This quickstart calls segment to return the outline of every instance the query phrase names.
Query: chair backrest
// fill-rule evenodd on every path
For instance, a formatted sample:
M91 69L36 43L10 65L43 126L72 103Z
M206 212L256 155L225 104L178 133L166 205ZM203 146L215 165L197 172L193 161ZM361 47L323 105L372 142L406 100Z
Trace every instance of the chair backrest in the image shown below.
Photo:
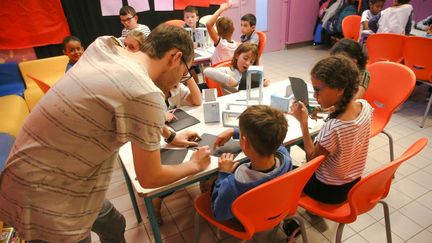
M67 56L61 55L63 56L59 56L29 61L19 63L19 68L21 72L23 78L26 84L26 89L24 93L25 98L30 111L37 103L44 94L37 85L31 78L26 75L29 74L34 77L37 77L52 86L56 82L64 75L66 70L66 66L69 60Z
M210 88L216 88L217 90L218 97L222 96L223 95L222 90L221 84L216 81L207 77L205 77L205 81L209 89ZM227 67L231 65L231 60L226 60L212 65L212 67Z
M30 78L37 84L44 94L48 92L51 87L49 86L51 85L49 85L43 81L32 76L28 74L26 75Z
M404 58L404 64L414 71L417 79L420 80L432 82L432 39L423 37L415 36L411 36L406 38L403 56Z
M319 156L296 169L263 184L245 193L236 199L232 206L233 215L242 223L246 233L252 235L257 232L273 228L279 223L288 215L295 215L297 208L299 199L305 185L315 171L324 159L324 156Z
M370 83L363 97L375 110L374 110L371 135L373 136L382 131L389 121L395 109L401 105L409 96L412 92L415 86L415 76L412 70L401 64L392 62L377 62L368 66L368 70L370 73Z
M174 20L169 20L164 22L164 24L169 25L181 27L183 27L185 23L184 20L176 19L172 19Z
M0 96L3 96L15 94L21 96L23 96L24 90L25 89L24 82L19 71L18 64L14 62L10 62L8 63L0 64Z
M344 38L353 39L357 41L358 41L360 32L360 30L361 16L357 15L349 15L344 18L342 22L342 31Z
M379 201L387 196L393 179L393 176L400 165L421 151L426 145L429 139L425 138L421 138L412 145L398 158L390 163L387 163L382 167L369 174L358 182L350 191L347 198L351 208L351 216L354 221L357 216L371 210Z
M256 32L259 38L258 53L258 57L260 58L264 50L266 43L267 40L266 35L264 32L258 31Z
M406 36L397 34L385 33L376 33L378 34L373 34L369 36L366 42L367 51L369 59L369 63L373 63L379 61L386 61L401 62L403 58L403 50L406 38Z

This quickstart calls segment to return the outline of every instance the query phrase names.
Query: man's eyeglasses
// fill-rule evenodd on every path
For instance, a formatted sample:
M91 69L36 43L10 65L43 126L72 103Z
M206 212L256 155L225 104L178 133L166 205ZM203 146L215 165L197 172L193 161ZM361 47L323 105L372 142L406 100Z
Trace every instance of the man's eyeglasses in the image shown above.
M135 17L136 16L133 16L129 17L125 19L124 19L119 20L123 23L129 22L129 21Z
M183 63L186 67L187 68L187 72L184 74L183 75L180 80L179 82L182 83L184 83L191 78L192 78L192 76L190 72L190 68L189 67L184 59L183 55L181 58L181 59Z

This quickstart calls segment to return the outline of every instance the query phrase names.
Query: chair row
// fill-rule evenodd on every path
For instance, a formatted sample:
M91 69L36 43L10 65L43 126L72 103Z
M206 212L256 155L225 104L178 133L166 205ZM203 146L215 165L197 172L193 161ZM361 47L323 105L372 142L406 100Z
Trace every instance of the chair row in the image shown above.
M379 61L390 61L402 63L413 71L418 81L432 87L432 39L423 37L413 36L408 37L403 35L379 33L369 36L366 42L366 45L370 64ZM430 108L432 103L432 92L422 120L419 127L423 127Z
M332 205L319 202L302 193L304 186L324 159L323 155L318 157L294 170L273 180L265 183L245 193L236 199L231 207L233 214L240 223L240 225L231 221L218 221L213 217L210 206L211 198L210 192L203 194L196 199L194 205L196 210L195 225L195 242L199 242L199 222L200 216L217 228L239 239L250 240L256 232L273 229L270 240L283 220L294 218L300 225L303 242L308 242L303 219L296 214L298 205L316 215L339 223L336 235L336 242L341 242L344 224L355 222L358 216L371 210L380 202L383 206L386 230L387 242L391 242L391 234L389 208L384 200L388 195L394 174L400 165L421 151L429 141L425 138L421 138L410 147L398 158L394 161L385 165L362 178L349 192L347 201L340 204Z
M39 80L42 80L51 86L65 74L66 66L69 60L67 56L57 56L53 57L40 59L22 62L18 64L16 63L6 63L0 65L0 96L15 94L24 97L26 103L30 112L42 97L44 93L32 77Z

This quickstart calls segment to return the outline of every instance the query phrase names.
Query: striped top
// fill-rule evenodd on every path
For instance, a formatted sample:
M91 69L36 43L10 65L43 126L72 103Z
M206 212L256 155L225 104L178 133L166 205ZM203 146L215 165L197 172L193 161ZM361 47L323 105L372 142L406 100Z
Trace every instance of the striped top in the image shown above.
M326 184L333 185L340 185L351 182L361 176L365 167L368 150L370 131L373 109L366 100L357 100L362 106L362 110L356 119L349 121L342 121L338 119L331 119L324 124L317 136L316 141L330 153L327 156L316 172L317 179Z
M86 50L78 62L50 90L32 111L26 120L17 138L0 179L0 219L13 225L25 240L41 240L49 242L76 242L86 238L102 206L109 184L114 165L117 161L119 148L130 140L149 152L159 148L161 130L164 124L166 108L162 91L160 91L148 76L145 66L137 61L121 55L108 37L100 37Z
M123 28L121 38L123 41L124 39L130 31L139 31L144 33L145 37L147 37L150 33L151 31L148 26L140 24L138 24L138 26L136 28L129 30L125 28Z

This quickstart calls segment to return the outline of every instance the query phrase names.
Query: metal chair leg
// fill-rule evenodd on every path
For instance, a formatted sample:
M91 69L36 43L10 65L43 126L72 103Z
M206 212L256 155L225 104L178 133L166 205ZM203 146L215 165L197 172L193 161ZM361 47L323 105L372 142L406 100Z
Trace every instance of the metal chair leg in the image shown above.
M278 227L280 225L275 226L277 227L274 227L270 234L268 238L268 242L270 242L270 243L274 241L275 239L276 233L278 229Z
M388 137L389 141L390 158L390 161L394 161L394 146L393 139L390 133L389 133L384 130L381 132L386 135Z
M346 224L340 223L339 224L337 229L336 240L335 242L337 243L341 243L342 242L341 238L342 240L343 229L345 225Z
M424 126L424 124L428 114L429 114L429 112L432 102L432 92L429 98L429 101L425 112L422 120L420 123L420 127L423 128Z
M132 184L131 180L121 159L119 155L118 160L120 162L122 170L126 183L133 207L136 218L138 223L142 223L142 219L137 202Z
M295 219L296 219L299 224L301 229L301 233L303 241L303 243L308 243L308 241L305 225L303 218L300 217L302 216L293 215L295 216L291 216Z
M384 215L385 221L386 232L387 240L388 243L392 243L391 226L390 222L389 209L388 204L384 201L379 201L383 206Z

